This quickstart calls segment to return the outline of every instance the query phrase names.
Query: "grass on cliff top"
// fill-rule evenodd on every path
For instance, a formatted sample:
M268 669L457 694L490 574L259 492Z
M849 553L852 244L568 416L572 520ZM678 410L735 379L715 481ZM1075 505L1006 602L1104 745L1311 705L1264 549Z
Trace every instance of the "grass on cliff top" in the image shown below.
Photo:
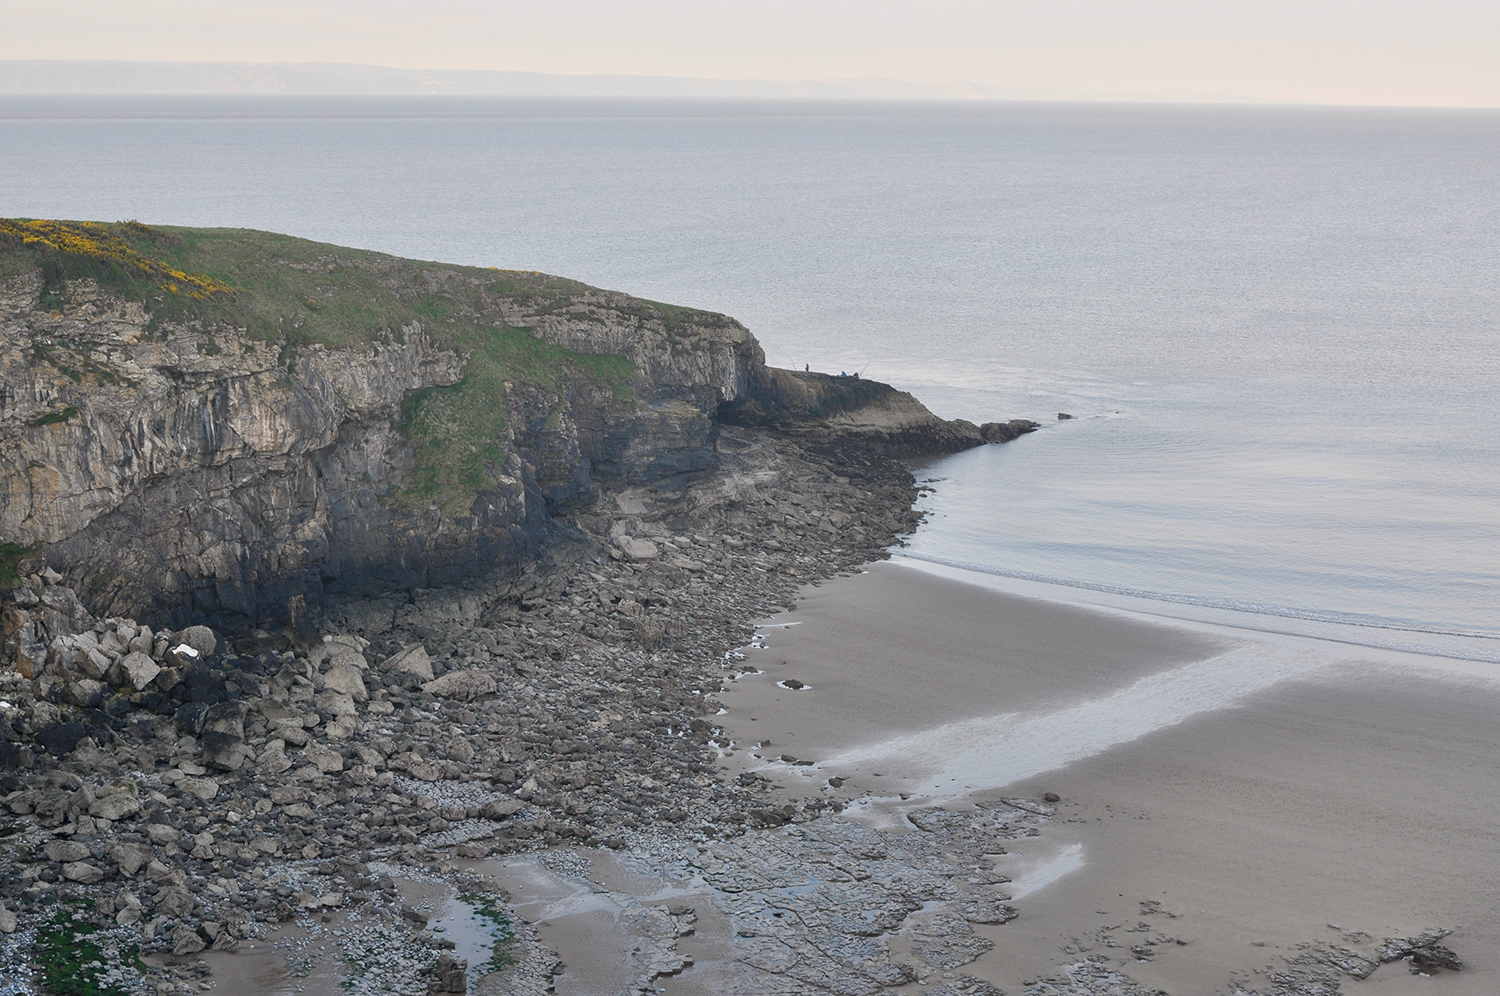
M295 347L317 343L339 349L379 343L416 319L441 343L467 323L493 324L502 304L516 305L535 317L564 311L586 300L644 320L658 319L669 331L689 324L716 325L727 320L721 315L603 292L572 280L531 271L513 271L413 260L254 230L148 226L136 222L102 223L0 219L0 279L40 268L45 279L44 304L63 305L68 281L86 277L147 307L155 325L195 322L234 325L262 338Z
M413 392L403 407L405 431L417 449L419 468L414 484L393 497L404 504L437 504L450 511L462 511L485 484L485 463L504 458L503 436L509 421L504 383L555 390L567 381L586 379L628 402L635 367L624 357L573 353L540 341L519 325L585 305L661 324L670 333L693 325L716 326L730 321L721 315L632 298L547 274L417 261L260 231L14 219L0 219L0 279L40 270L43 279L42 304L48 307L65 307L72 282L86 278L147 308L154 331L167 326L195 326L204 333L203 353L215 353L214 328L230 326L278 346L290 369L300 349L316 344L336 349L381 348L417 321L435 344L469 355L461 384Z

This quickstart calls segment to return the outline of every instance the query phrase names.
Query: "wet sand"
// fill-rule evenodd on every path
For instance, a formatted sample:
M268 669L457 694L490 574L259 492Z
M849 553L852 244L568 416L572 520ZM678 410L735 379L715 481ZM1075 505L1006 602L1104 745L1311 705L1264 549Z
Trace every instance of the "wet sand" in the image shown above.
M892 808L937 800L961 808L965 797L1061 795L1055 820L1043 835L1010 847L995 867L1012 878L1020 919L983 930L997 948L964 970L1013 992L1085 954L1099 954L1144 985L1175 993L1227 992L1232 977L1253 989L1310 941L1358 946L1357 930L1383 939L1441 926L1456 930L1448 942L1470 967L1429 980L1387 964L1358 987L1371 992L1494 993L1500 981L1500 693L1493 683L1422 668L1419 660L1320 643L1142 622L1114 613L1020 598L890 565L875 565L870 573L825 584L764 630L766 647L747 651L747 662L768 672L743 677L721 697L730 712L719 719L740 747L769 737L765 750L739 750L727 763L759 770L799 794L837 775ZM1149 937L1159 941L1144 963L1128 951ZM818 762L811 768L781 763L782 752ZM776 686L787 677L813 686L800 692Z
M728 731L744 746L770 738L775 756L787 752L811 759L878 737L927 731L946 723L1001 713L1055 709L1137 678L1223 653L1233 641L1028 598L1012 597L891 564L876 563L865 573L804 589L793 612L782 613L761 630L769 640L765 649L747 648L745 664L764 670L767 680L744 677L722 698L733 711L720 719ZM812 687L795 692L777 686L790 678Z
M1500 696L1492 690L1402 676L1337 672L1275 688L1240 708L1208 714L1010 788L1019 794L1049 789L1061 794L1057 828L1035 855L1017 854L1014 868L1075 844L1081 845L1083 867L1017 901L1024 915L995 936L1000 945L990 959L1005 976L1029 978L1046 969L1047 955L1078 938L1100 951L1099 928L1117 923L1128 929L1143 920L1189 944L1171 945L1150 964L1132 963L1126 970L1142 983L1175 993L1210 992L1226 983L1227 970L1279 965L1298 943L1339 940L1341 931L1364 931L1379 939L1442 926L1456 930L1448 942L1469 968L1431 980L1414 978L1400 965L1386 965L1360 986L1360 992L1494 993L1500 990L1500 751ZM1154 900L1177 917L1141 916L1140 900ZM1113 940L1135 944L1131 932L1114 930Z

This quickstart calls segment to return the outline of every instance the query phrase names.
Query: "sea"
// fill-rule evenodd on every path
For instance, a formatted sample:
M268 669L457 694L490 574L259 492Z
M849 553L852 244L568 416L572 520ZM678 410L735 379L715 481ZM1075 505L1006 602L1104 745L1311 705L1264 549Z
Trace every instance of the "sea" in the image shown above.
M1279 106L977 102L655 101L594 99L0 96L0 215L254 228L421 258L549 272L655 299L730 313L756 333L772 364L877 378L914 393L938 414L981 422L1026 417L1042 424L1035 434L917 466L928 521L894 552L899 559L1037 594L1235 626L1497 664L1500 646L1500 111Z

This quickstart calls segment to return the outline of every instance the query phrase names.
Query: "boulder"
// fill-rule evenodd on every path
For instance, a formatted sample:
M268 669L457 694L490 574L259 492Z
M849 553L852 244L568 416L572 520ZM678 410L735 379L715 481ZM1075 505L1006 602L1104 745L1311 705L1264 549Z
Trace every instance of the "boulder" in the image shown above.
M150 656L154 648L155 638L149 627L143 627L129 642L129 650L134 653L139 653Z
M335 717L355 716L357 711L353 697L347 694L331 689L326 689L316 694L314 702L318 709L327 711Z
M116 681L121 685L128 685L138 691L144 691L162 671L161 667L146 653L135 650L123 657L112 670Z
M102 703L107 687L99 681L91 678L84 678L67 684L64 694L65 698L74 704L84 708L96 708Z
M175 828L165 824L155 823L146 826L146 832L152 843L161 846L178 842L181 833Z
M17 926L16 919L14 912L10 911L2 904L0 904L0 934L11 934L15 932Z
M33 679L40 674L46 662L48 650L46 645L38 640L30 640L18 639L16 651L15 666L22 677Z
M467 983L466 978L467 960L455 957L447 952L443 952L438 955L436 964L431 971L433 980L428 983L428 994L462 994L467 992Z
M182 778L176 783L176 787L184 793L206 801L213 799L218 794L220 786L214 778L206 777L202 778Z
M76 663L79 670L86 678L97 680L104 679L111 666L111 660L98 646L88 648L76 658Z
M193 907L193 898L186 890L179 885L169 889L159 903L157 912L160 916L173 919L180 919L189 915Z
M185 925L180 925L173 930L172 938L174 943L173 952L174 956L181 957L203 951L208 944L197 931Z
M64 864L61 875L67 880L87 885L99 882L105 877L103 870L91 863L83 861Z
M310 747L306 752L309 761L315 765L324 774L342 771L344 767L344 758L337 752L317 747Z
M44 846L43 851L51 861L58 863L71 863L86 860L90 855L90 851L87 846L77 842L54 839Z
M450 672L421 686L424 691L439 697L468 701L497 692L498 686L491 674L475 669Z
M277 724L272 731L271 735L282 740L286 744L297 747L307 746L311 738L299 721L295 723L289 721Z
M334 646L326 662L328 667L343 665L350 666L361 671L368 669L368 664L361 652L342 646Z
M359 668L343 658L335 661L324 676L325 690L341 693L350 697L356 702L366 702L369 697Z
M74 722L54 723L41 730L35 737L36 742L49 753L55 756L62 756L72 752L85 737L89 736L89 729L82 724Z
M0 636L9 637L30 622L30 614L23 609L11 606L0 611Z
M986 443L1003 443L1039 429L1039 424L1033 421L1025 419L1015 419L1005 423L991 422L982 424L979 428L980 435Z
M470 859L482 859L488 856L493 850L492 842L475 840L461 843L455 848L455 852L458 857Z
M244 702L235 701L218 703L209 707L205 712L202 733L204 763L219 770L230 771L238 770L252 752L245 742L243 721L248 708Z
M191 648L201 657L211 657L217 647L217 639L212 629L206 626L196 625L186 628L175 634L171 641L174 647L184 644Z
M657 559L659 553L658 547L651 541L622 535L618 542L619 548L626 558L632 561L645 561Z
M505 798L492 801L481 807L480 815L486 819L498 821L509 817L524 808L525 803L517 798Z
M423 645L418 644L403 649L382 662L380 666L383 670L413 675L424 682L432 681L434 677L431 665L431 660Z
M132 877L151 860L152 852L150 846L144 844L128 843L118 843L109 848L108 855L119 866L122 876L128 878Z
M89 814L94 817L116 821L132 816L140 811L141 805L135 794L123 791L97 799L89 808Z

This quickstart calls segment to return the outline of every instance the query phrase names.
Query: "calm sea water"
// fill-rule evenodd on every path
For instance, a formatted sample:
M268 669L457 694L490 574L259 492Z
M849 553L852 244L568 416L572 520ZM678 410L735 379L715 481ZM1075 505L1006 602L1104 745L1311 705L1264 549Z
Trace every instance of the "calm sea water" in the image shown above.
M751 326L776 364L862 372L912 390L941 414L980 420L1027 416L1047 423L1043 432L923 467L938 488L909 553L1072 590L1126 592L1169 613L1210 605L1256 619L1319 619L1420 643L1450 630L1479 658L1500 655L1500 113L1491 112L1034 104L803 104L406 100L0 98L0 214L254 227L418 257L555 272L648 297L730 312Z

